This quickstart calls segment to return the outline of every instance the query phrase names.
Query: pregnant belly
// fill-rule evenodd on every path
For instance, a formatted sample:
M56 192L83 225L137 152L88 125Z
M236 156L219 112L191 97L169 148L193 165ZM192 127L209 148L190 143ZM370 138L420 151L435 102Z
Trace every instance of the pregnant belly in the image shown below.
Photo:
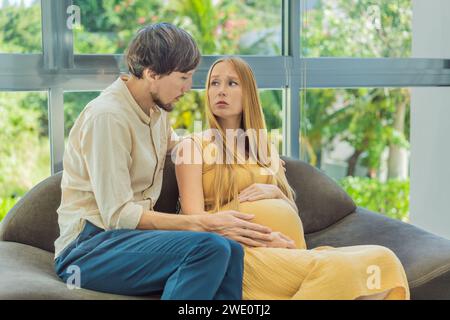
M291 207L287 201L280 199L262 199L264 200L250 201L243 202L239 204L239 211L241 212L254 214L256 216L250 221L252 222L266 226L272 229L272 231L277 231L284 234L293 240L296 244L297 248L304 249L306 248L302 223L298 215ZM226 205L221 209L228 209Z

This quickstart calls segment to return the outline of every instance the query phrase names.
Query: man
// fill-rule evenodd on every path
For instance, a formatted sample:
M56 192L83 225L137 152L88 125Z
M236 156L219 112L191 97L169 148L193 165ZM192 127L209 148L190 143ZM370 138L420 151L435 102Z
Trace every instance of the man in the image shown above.
M125 56L131 75L121 77L108 87L81 112L70 133L63 164L62 197L58 213L60 236L55 242L55 272L66 282L75 270L79 270L79 282L81 287L98 291L128 295L162 294L162 299L242 299L243 250L240 243L262 244L271 239L269 228L249 222L254 216L233 211L221 212L214 215L179 215L157 212L152 209L160 194L165 156L174 146L168 114L173 108L172 104L191 88L193 75L201 57L195 42L187 32L167 23L162 23L144 27L131 42Z

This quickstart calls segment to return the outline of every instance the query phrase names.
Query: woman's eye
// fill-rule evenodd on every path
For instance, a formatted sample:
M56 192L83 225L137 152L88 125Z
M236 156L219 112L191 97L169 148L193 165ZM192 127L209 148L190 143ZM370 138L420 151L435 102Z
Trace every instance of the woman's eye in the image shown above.
M213 81L212 83L211 81L211 85L213 85L213 86L218 84L218 82L217 81Z
M229 84L232 85L238 85L238 83L234 81L230 81Z

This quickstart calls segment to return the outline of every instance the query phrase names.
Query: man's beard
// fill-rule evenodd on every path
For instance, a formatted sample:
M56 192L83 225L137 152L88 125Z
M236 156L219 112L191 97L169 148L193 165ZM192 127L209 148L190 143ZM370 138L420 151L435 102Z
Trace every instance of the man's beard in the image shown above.
M157 106L164 110L168 112L170 112L172 111L174 107L172 103L164 104L161 100L159 96L155 93L152 92L150 93L153 101Z

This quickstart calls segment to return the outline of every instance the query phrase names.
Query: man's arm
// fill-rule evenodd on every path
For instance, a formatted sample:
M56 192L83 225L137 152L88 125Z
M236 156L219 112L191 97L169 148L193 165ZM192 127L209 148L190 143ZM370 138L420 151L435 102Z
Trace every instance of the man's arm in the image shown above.
M135 229L184 230L215 232L226 232L232 230L245 230L245 232L267 232L268 228L248 222L253 216L235 212L229 212L219 215L210 215L188 216L179 215L150 211L134 201L129 170L131 163L131 135L127 127L119 116L108 113L98 115L83 126L80 142L82 156L86 164L92 188L104 225L107 230L116 229Z
M135 229L139 222L142 214L147 208L140 204L134 202L134 198L129 169L131 165L131 153L132 139L129 129L120 116L112 113L105 113L96 115L84 124L80 133L80 143L81 153L88 172L92 191L94 195L105 229L109 230L116 229Z
M158 230L199 231L207 231L205 224L200 221L199 216L190 216L166 213L154 211L147 211L143 213L137 226L137 229L148 230Z

